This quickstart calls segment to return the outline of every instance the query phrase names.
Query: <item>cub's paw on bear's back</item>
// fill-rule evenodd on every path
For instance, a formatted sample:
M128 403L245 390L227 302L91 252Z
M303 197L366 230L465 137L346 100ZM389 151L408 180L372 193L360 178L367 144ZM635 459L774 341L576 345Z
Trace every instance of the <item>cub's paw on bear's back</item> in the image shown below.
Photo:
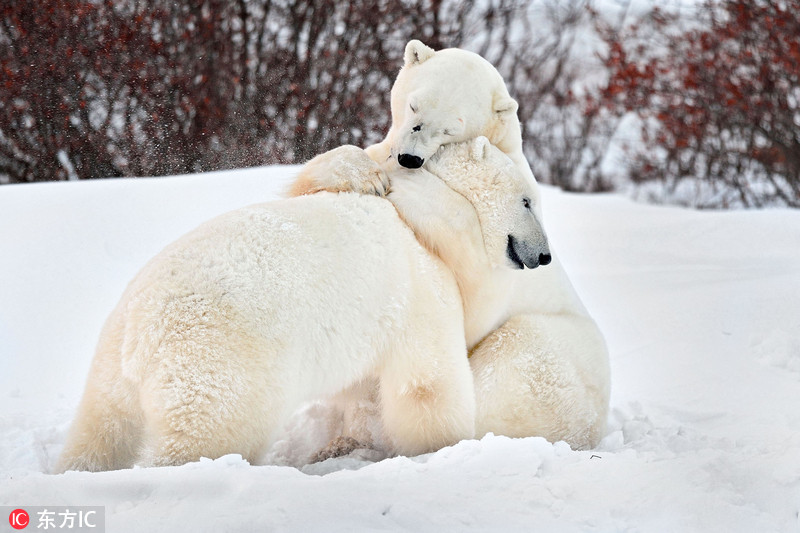
M345 145L317 156L303 166L300 171L290 189L289 196L294 197L323 191L336 192L352 192L371 195L384 196L389 192L389 178L379 165L368 156L364 150L351 145Z

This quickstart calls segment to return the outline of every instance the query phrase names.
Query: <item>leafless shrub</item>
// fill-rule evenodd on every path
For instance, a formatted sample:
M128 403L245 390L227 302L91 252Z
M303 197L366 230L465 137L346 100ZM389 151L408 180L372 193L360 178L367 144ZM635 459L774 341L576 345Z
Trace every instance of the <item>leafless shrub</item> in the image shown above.
M624 116L640 115L645 126L626 163L628 179L677 187L684 180L700 181L706 189L722 190L709 205L798 205L800 197L798 119L800 47L796 0L700 4L707 19L688 29L660 13L625 27L595 13L589 0L500 0L310 1L282 0L0 0L0 176L12 182L181 173L274 163L299 163L340 144L368 145L381 139L389 127L390 91L408 38L419 38L436 49L457 46L476 51L497 66L520 105L524 149L539 180L568 190L597 191L610 189L618 177L606 172L609 149Z
M607 60L609 81L604 91L604 105L614 113L635 112L642 118L642 143L631 148L630 176L637 183L661 183L668 195L676 199L678 191L688 184L694 193L680 201L699 207L714 207L780 205L800 207L800 21L797 17L800 1L759 0L755 2L737 0L721 4L709 0L700 6L701 25L683 30L675 17L656 10L643 23L629 28L622 34L611 34L607 37L610 51ZM669 35L660 53L633 43L640 42L643 34Z

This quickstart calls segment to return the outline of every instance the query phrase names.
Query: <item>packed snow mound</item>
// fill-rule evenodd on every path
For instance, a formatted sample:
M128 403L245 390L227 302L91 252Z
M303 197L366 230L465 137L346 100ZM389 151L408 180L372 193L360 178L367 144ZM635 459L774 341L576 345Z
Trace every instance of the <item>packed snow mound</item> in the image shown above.
M296 415L267 457L268 465L250 465L236 455L175 467L49 476L78 403L101 325L135 272L166 244L211 217L234 208L278 197L294 176L297 167L272 167L169 178L0 186L0 370L0 506L105 505L107 531L385 530L690 531L799 531L800 522L800 214L789 210L706 212L640 205L615 195L571 195L543 186L544 218L549 235L581 297L605 334L611 353L612 395L608 434L597 449L580 453L540 438L514 439L491 435L418 457L385 459L367 449L316 464L305 464L333 432L326 407L314 403Z

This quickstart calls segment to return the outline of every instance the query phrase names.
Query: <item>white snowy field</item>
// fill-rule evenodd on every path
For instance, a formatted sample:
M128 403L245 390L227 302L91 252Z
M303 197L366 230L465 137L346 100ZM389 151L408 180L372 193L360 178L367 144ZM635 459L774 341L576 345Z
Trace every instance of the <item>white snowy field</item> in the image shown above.
M550 238L584 301L606 335L611 355L612 407L607 436L597 449L580 453L539 438L513 439L496 436L461 443L427 456L371 461L363 454L303 467L249 465L236 455L177 467L49 475L78 402L100 327L133 274L167 243L210 217L233 208L277 197L296 168L273 167L171 178L0 186L0 506L105 505L107 531L463 531L670 531L800 532L800 212L787 210L706 212L642 205L614 195L578 196L544 187L545 222ZM298 463L323 437L314 407L296 419L271 456L275 462ZM10 530L5 515L0 526Z

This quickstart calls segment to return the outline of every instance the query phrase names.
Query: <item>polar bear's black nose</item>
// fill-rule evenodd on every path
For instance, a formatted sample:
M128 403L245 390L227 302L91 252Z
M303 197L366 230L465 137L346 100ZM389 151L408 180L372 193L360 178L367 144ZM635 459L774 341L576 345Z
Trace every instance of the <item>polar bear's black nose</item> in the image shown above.
M424 160L417 156L409 154L400 154L398 157L398 163L403 167L411 169L415 169L420 168L423 164Z
M551 262L552 258L550 254L541 253L539 256L539 264L543 266L547 265Z

